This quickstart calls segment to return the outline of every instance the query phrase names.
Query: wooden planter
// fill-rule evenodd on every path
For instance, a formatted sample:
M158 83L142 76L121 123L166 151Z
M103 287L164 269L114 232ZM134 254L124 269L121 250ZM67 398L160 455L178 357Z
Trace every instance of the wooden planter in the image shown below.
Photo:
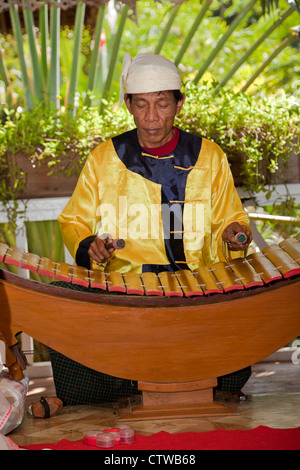
M287 166L285 168L279 162L279 170L274 174L269 172L269 170L265 167L267 166L265 160L260 163L259 173L266 185L281 184L296 184L300 183L300 155L295 146L291 152ZM242 172L243 157L241 154L237 154L236 157L230 160L230 165L236 186L244 186L245 178ZM297 141L297 138L295 138L295 145Z
M73 174L70 176L60 176L56 173L49 175L50 170L46 163L39 165L33 165L28 156L22 153L18 153L13 155L8 155L9 162L17 168L21 169L26 175L26 186L23 190L16 193L17 199L30 199L56 197L66 197L71 195L76 185L78 178L78 174ZM14 182L12 176L8 179L10 187L14 185ZM62 160L61 167L65 164Z
M59 176L59 172L55 171L53 175L49 175L49 168L46 163L34 166L31 162L29 156L21 153L15 154L8 154L7 158L16 168L20 168L26 175L26 186L24 190L16 193L17 199L31 199L53 197L66 197L71 196L76 185L79 175L74 171L71 176ZM267 172L262 162L261 174L265 176L267 184L300 183L300 155L293 149L287 168L281 173L271 174ZM237 154L237 158L229 162L234 178L236 187L244 186L244 177L241 172L242 164L242 157ZM72 157L68 156L60 162L61 168L64 168L69 164ZM14 184L12 176L9 180L9 184L12 188ZM78 158L76 155L74 158Z

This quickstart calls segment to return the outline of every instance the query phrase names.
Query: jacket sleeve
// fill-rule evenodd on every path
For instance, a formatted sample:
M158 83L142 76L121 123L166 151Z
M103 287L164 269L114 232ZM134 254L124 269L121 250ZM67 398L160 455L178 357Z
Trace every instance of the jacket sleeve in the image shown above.
M98 182L96 176L94 168L94 157L92 152L88 158L79 177L76 187L71 197L63 211L58 218L63 240L65 245L76 262L81 260L81 266L83 261L86 267L87 254L86 253L92 240L95 236L100 218L97 212L97 208L99 212ZM77 256L77 251L80 244L81 245Z
M91 267L91 262L90 257L88 253L89 248L91 244L95 239L96 237L95 235L91 235L80 242L77 250L75 260L77 265L80 266L90 269Z
M249 229L249 219L243 209L242 204L234 184L234 180L230 168L226 155L221 151L218 157L218 164L213 166L217 169L213 173L211 203L211 224L212 232L217 243L217 255L220 260L225 261L223 250L223 246L222 235L225 228L233 222L238 222L242 225L246 225ZM230 256L233 258L242 257L244 252L230 252Z

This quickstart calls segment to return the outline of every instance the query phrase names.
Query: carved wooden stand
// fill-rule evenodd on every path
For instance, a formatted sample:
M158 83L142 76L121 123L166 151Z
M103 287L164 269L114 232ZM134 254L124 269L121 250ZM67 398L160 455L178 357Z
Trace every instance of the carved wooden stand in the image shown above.
M119 405L119 421L129 421L155 419L199 417L217 415L230 415L239 413L228 407L214 401L213 393L213 389L217 384L217 379L209 379L204 380L180 383L162 383L138 382L138 387L142 394L139 398L135 397L131 400L120 400Z
M191 298L181 298L123 295L92 294L34 282L0 269L0 336L5 340L7 355L6 364L15 379L20 380L22 369L18 348L10 349L16 342L16 335L22 331L75 361L102 373L138 382L142 400L139 404L129 400L126 405L119 408L121 420L135 420L175 418L233 414L231 410L213 400L213 389L217 384L216 378L244 368L270 355L299 335L300 327L300 267L294 263L288 272L291 277L248 290L235 290L228 295L221 294Z

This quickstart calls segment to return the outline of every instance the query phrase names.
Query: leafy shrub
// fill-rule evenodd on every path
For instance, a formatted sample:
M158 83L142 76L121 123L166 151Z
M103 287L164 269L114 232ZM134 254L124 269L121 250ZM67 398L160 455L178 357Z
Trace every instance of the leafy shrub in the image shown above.
M214 85L210 86L203 84L197 87L191 84L186 87L186 101L182 113L177 119L179 126L191 133L199 134L218 143L226 153L233 170L237 184L242 183L246 188L254 192L265 189L265 185L284 180L284 170L289 160L290 154L297 143L300 122L299 103L292 97L267 97L251 96L240 93L235 94L232 90L221 90L216 95Z
M284 168L288 162L290 153L298 137L300 116L298 103L293 101L293 97L253 97L240 93L236 94L231 90L222 90L216 95L214 85L204 84L198 86L186 84L186 101L181 113L176 119L175 124L182 129L213 140L220 145L226 154L235 174L237 185L241 180L238 176L242 175L242 183L246 189L256 192L272 182L270 176L275 175L278 183L280 173L284 176ZM51 173L70 175L80 171L89 153L97 144L134 127L132 118L123 105L118 111L115 97L111 97L105 106L103 114L99 114L98 107L89 107L80 101L75 116L62 107L59 111L38 105L33 110L21 113L7 110L6 120L0 132L0 171L2 182L0 200L13 199L13 193L5 184L5 178L10 170L9 161L13 159L13 155L19 152L27 154L33 165L47 164ZM26 183L26 177L21 169L13 168L16 185Z

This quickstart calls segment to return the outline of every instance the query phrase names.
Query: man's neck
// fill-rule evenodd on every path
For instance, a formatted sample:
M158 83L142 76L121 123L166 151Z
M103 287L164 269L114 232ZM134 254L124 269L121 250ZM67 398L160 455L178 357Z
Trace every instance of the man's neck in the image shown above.
M172 153L176 147L178 142L179 136L179 131L178 129L174 127L174 134L172 138L166 143L163 145L158 147L150 148L143 147L144 150L149 153L154 154L157 156L163 156Z

